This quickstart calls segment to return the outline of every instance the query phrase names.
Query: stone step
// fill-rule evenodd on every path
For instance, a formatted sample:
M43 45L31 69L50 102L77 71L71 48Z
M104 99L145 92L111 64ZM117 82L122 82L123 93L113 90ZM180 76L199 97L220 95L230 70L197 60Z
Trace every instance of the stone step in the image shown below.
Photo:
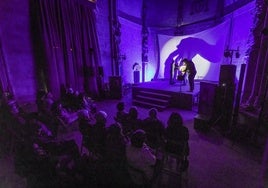
M149 108L154 108L152 107L159 109L157 110L162 111L168 107L165 105L158 105L154 103L151 103L137 100L133 99L132 102L133 105L142 106L140 107Z
M165 98L169 99L172 97L168 94L165 94L157 92L147 91L138 91L139 94L145 95L149 95L150 97L150 95L157 96L160 98Z
M161 105L166 105L166 107L169 103L169 99L162 99L151 97L149 97L141 95L136 95L135 98L135 100L139 100L144 101L151 103L153 103Z

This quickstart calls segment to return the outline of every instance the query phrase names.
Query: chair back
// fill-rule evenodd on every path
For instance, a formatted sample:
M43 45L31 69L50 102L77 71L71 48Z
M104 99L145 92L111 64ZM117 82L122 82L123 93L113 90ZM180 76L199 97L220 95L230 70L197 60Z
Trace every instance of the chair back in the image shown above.
M135 185L140 186L145 185L149 183L149 181L146 177L145 173L141 170L131 166L132 165L127 164L127 169L132 181Z

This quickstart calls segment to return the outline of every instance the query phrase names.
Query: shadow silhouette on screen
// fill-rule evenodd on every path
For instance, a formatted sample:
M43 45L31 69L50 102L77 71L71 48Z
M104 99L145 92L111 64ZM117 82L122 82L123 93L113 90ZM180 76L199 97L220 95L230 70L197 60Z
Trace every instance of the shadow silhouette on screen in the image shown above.
M164 78L170 78L170 71L171 65L174 59L184 59L182 58L192 59L198 54L201 56L205 59L212 63L217 63L221 60L222 54L223 42L223 38L219 39L215 45L212 45L203 40L203 39L191 37L187 37L189 38L182 39L180 43L176 46L177 48L176 50L170 53L166 60L164 64L165 65L164 72Z

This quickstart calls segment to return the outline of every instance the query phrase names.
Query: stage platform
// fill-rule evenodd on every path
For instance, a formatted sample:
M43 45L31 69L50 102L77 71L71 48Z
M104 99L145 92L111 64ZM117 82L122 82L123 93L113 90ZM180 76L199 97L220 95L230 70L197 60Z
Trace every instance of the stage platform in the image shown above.
M141 106L149 108L151 107L155 107L160 111L165 109L169 107L172 107L181 109L192 110L194 105L198 105L198 99L200 88L200 82L195 80L195 88L193 92L189 92L189 84L184 85L179 82L172 84L169 83L169 80L155 80L153 81L140 83L132 85L132 101L133 105Z

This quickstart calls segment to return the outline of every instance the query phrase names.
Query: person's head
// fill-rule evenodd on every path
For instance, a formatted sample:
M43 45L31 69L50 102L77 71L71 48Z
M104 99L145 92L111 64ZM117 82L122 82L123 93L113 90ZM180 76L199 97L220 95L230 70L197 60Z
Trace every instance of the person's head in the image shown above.
M154 118L158 117L157 116L157 112L159 111L155 108L151 108L149 111L149 117Z
M96 104L91 104L90 107L90 112L93 114L97 113L97 108Z
M122 128L120 124L121 123L116 122L112 124L111 124L108 129L108 132L112 135L117 136L122 135Z
M118 102L117 106L116 106L118 111L123 111L125 107L124 104L124 102Z
M98 111L100 112L97 112L95 116L96 122L101 124L105 124L107 119L107 113L103 111Z
M172 112L169 117L168 120L168 126L181 126L183 124L183 120L181 115L177 112Z
M138 111L136 106L132 106L129 110L129 117L133 119L137 119L138 115Z
M16 101L14 100L10 100L8 103L9 109L10 107L10 112L13 114L18 114L19 112L19 107Z
M87 110L81 110L80 112L79 110L78 116L80 120L88 120L89 118L89 114Z
M131 145L135 147L140 148L142 147L146 139L146 136L145 131L141 130L143 129L139 129L137 130L132 134L131 139Z
M74 94L74 92L73 88L70 87L67 89L67 93L70 94Z
M80 93L77 89L74 93L75 96L78 97Z
M53 95L49 90L46 95L47 98L53 98Z

